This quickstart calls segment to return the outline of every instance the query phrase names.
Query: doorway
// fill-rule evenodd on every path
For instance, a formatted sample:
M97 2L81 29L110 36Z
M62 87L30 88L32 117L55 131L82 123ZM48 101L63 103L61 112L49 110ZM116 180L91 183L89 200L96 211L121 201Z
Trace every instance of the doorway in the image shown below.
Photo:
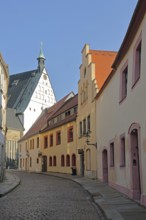
M47 172L47 156L42 156L42 172Z
M84 176L84 150L80 155L80 172L81 176Z
M132 178L132 185L133 199L140 200L141 194L141 186L140 173L140 169L139 152L139 142L138 133L138 129L132 129L130 133L131 150L131 162Z
M102 160L103 174L103 182L108 183L108 154L106 149L104 149L102 153Z

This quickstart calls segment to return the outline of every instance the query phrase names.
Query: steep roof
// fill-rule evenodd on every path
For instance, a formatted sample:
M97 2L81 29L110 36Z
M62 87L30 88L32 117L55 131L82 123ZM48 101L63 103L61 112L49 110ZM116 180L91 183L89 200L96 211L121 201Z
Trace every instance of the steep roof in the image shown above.
M8 129L10 129L19 131L23 131L24 129L22 124L20 120L19 121L19 117L16 115L16 111L15 109L7 108L6 112L7 110L6 125Z
M63 106L54 114L48 119L50 120L57 117L57 116L62 114L63 113L64 113L70 109L77 106L78 104L78 94L75 95L75 96L64 102ZM43 130L41 131L44 132L60 126L72 121L76 120L77 115L77 111L75 112L74 113L69 115L63 119L59 121L56 122L56 123L49 125Z
M97 83L99 91L100 90L104 83L107 78L111 72L112 68L112 65L114 61L117 54L117 52L107 51L94 50L90 50L89 53L90 53L92 58L91 58L93 63L95 63L95 76Z
M24 112L36 87L41 75L37 70L31 70L33 71L29 71L12 75L10 75L10 78L8 92L8 105L7 103L8 108L15 108L18 113Z
M64 97L52 106L48 108L44 109L40 115L32 126L28 131L19 141L20 142L35 135L40 133L41 131L47 127L47 124L48 120L52 118L60 108L61 108L71 95L71 94L74 95L73 93L70 93Z
M57 112L53 114L51 118L57 117L57 116L70 109L73 107L76 107L74 106L78 105L78 94L74 95L75 96L68 98L70 99L65 100L65 101L61 108L57 111L55 111Z

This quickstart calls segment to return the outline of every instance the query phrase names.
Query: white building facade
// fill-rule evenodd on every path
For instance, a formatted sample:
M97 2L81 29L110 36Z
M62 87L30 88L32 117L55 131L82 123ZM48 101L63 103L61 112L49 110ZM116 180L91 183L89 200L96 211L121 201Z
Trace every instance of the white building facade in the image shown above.
M13 109L15 109L16 113L16 115L19 119L24 129L22 129L20 125L15 128L15 126L10 128L11 132L14 131L19 130L24 132L22 132L23 134L19 137L21 138L30 128L34 123L39 116L41 114L42 110L55 104L56 100L54 92L50 81L49 76L45 67L45 58L41 48L39 56L37 59L38 61L38 65L37 69L33 70L12 75L10 75L10 80L8 94L8 108ZM7 141L8 145L6 150L7 154L6 156L8 161L15 160L14 155L18 155L18 147L17 143L16 138L13 137ZM13 155L9 152L9 149L14 152L13 156L13 157L9 158L9 155ZM12 133L15 134L15 132Z
M139 1L136 8L124 40L113 65L114 70L109 77L98 95L96 101L96 136L98 147L97 159L98 163L98 178L125 194L146 206L146 174L145 170L146 164L146 103L145 99L146 87L146 64L145 60L146 54L146 6L145 1Z

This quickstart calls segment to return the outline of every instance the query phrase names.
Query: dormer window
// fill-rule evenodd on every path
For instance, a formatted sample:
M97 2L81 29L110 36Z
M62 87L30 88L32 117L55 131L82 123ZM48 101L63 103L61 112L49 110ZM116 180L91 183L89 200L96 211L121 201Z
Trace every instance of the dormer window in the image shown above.
M66 112L65 113L65 117L69 116L71 114L70 110Z
M20 80L14 80L11 85L13 86L17 86L17 85L19 81Z

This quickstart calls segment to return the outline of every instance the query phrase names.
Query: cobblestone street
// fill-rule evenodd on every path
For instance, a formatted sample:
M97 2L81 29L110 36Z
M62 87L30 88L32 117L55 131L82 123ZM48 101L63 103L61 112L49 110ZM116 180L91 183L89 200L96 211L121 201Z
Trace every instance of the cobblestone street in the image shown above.
M21 180L21 184L12 192L1 198L0 199L0 219L6 220L13 219L15 220L20 219L36 219L41 220L45 219L54 220L95 220L103 219L100 212L92 202L91 198L85 190L77 184L69 180L58 178L56 177L37 174L17 172L16 175L18 175Z

